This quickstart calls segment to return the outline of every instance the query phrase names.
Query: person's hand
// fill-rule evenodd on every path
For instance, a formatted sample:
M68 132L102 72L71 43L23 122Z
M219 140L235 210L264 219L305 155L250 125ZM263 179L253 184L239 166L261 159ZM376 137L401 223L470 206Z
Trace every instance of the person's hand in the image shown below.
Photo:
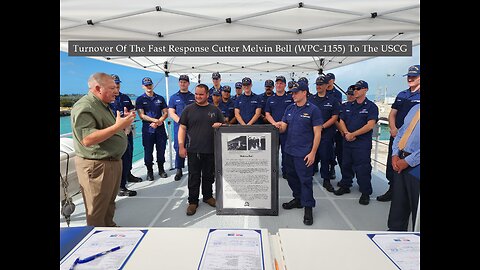
M400 173L405 169L409 167L409 164L403 159L399 159L396 164L398 169L398 173Z
M136 116L134 112L132 113L125 113L124 111L124 117L121 117L120 112L121 111L117 111L116 114L116 123L114 124L118 125L119 129L123 129L122 130L126 128L132 124Z
M351 134L353 133L347 132L345 134L345 139L348 141L353 141L357 138Z
M396 128L392 129L390 129L390 135L395 138L398 132L398 129Z
M179 156L183 158L186 158L187 156L187 151L185 147L181 146L179 146Z
M312 165L314 163L315 159L315 153L311 152L306 156L305 155L304 161L306 161L305 165L308 167Z
M393 156L392 157L392 167L394 171L398 172L399 169L397 163L400 159L399 156L395 155Z
M217 128L223 125L223 123L217 122L215 122L212 126L213 128Z
M153 128L157 128L158 126L156 122L151 122L149 126Z
M278 129L282 128L281 127L281 122L274 122L272 125L276 127Z

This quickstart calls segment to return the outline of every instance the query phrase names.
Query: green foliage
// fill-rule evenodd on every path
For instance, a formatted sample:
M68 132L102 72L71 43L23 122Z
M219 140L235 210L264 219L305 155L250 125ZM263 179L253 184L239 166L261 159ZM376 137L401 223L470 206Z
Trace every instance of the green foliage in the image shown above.
M63 94L65 95L60 95L60 107L72 107L74 103L80 99L83 95L75 94Z

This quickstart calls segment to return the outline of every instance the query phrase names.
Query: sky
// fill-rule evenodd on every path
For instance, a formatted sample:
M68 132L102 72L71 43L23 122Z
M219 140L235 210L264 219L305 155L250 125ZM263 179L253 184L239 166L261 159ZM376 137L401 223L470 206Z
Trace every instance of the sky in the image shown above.
M359 80L365 80L369 85L369 90L366 96L373 100L383 100L385 93L389 97L395 97L397 93L408 88L407 79L403 75L407 73L409 65L420 64L420 45L413 47L411 57L378 57L342 67L325 71L334 73L336 77L335 83L345 91L349 86ZM155 92L165 97L165 79L164 74L114 64L86 57L70 56L64 52L60 52L60 94L86 94L88 90L87 81L91 74L97 72L104 72L118 75L122 81L121 88L121 92L132 94L138 96L142 94L141 81L143 77L150 77L156 85ZM178 89L178 79L171 76L169 79L169 96ZM264 92L263 83L257 83L253 82L252 92L259 94ZM316 76L308 77L310 84L310 92L314 93L314 83ZM189 88L192 93L195 83L191 83ZM214 84L207 80L206 84L210 87ZM225 83L230 86L234 89L234 83Z

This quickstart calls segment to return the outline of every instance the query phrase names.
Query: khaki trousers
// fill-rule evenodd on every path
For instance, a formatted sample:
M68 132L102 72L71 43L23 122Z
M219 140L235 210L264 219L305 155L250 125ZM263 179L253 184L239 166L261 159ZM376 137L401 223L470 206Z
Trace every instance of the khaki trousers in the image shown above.
M113 220L115 209L115 199L118 194L122 170L122 160L91 160L76 156L75 159L76 170L81 188L83 198L86 212L87 225L99 227L113 227L117 225Z

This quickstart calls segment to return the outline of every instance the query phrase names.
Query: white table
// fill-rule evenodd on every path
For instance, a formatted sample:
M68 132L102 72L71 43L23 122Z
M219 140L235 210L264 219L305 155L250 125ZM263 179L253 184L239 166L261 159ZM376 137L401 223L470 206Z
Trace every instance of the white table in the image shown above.
M338 230L293 229L279 229L277 237L279 238L283 254L279 254L274 251L274 256L283 256L284 262L288 270L322 269L335 270L360 270L364 269L373 270L398 270L394 263L383 253L367 235L370 233L387 233L398 234L402 232L385 232Z

